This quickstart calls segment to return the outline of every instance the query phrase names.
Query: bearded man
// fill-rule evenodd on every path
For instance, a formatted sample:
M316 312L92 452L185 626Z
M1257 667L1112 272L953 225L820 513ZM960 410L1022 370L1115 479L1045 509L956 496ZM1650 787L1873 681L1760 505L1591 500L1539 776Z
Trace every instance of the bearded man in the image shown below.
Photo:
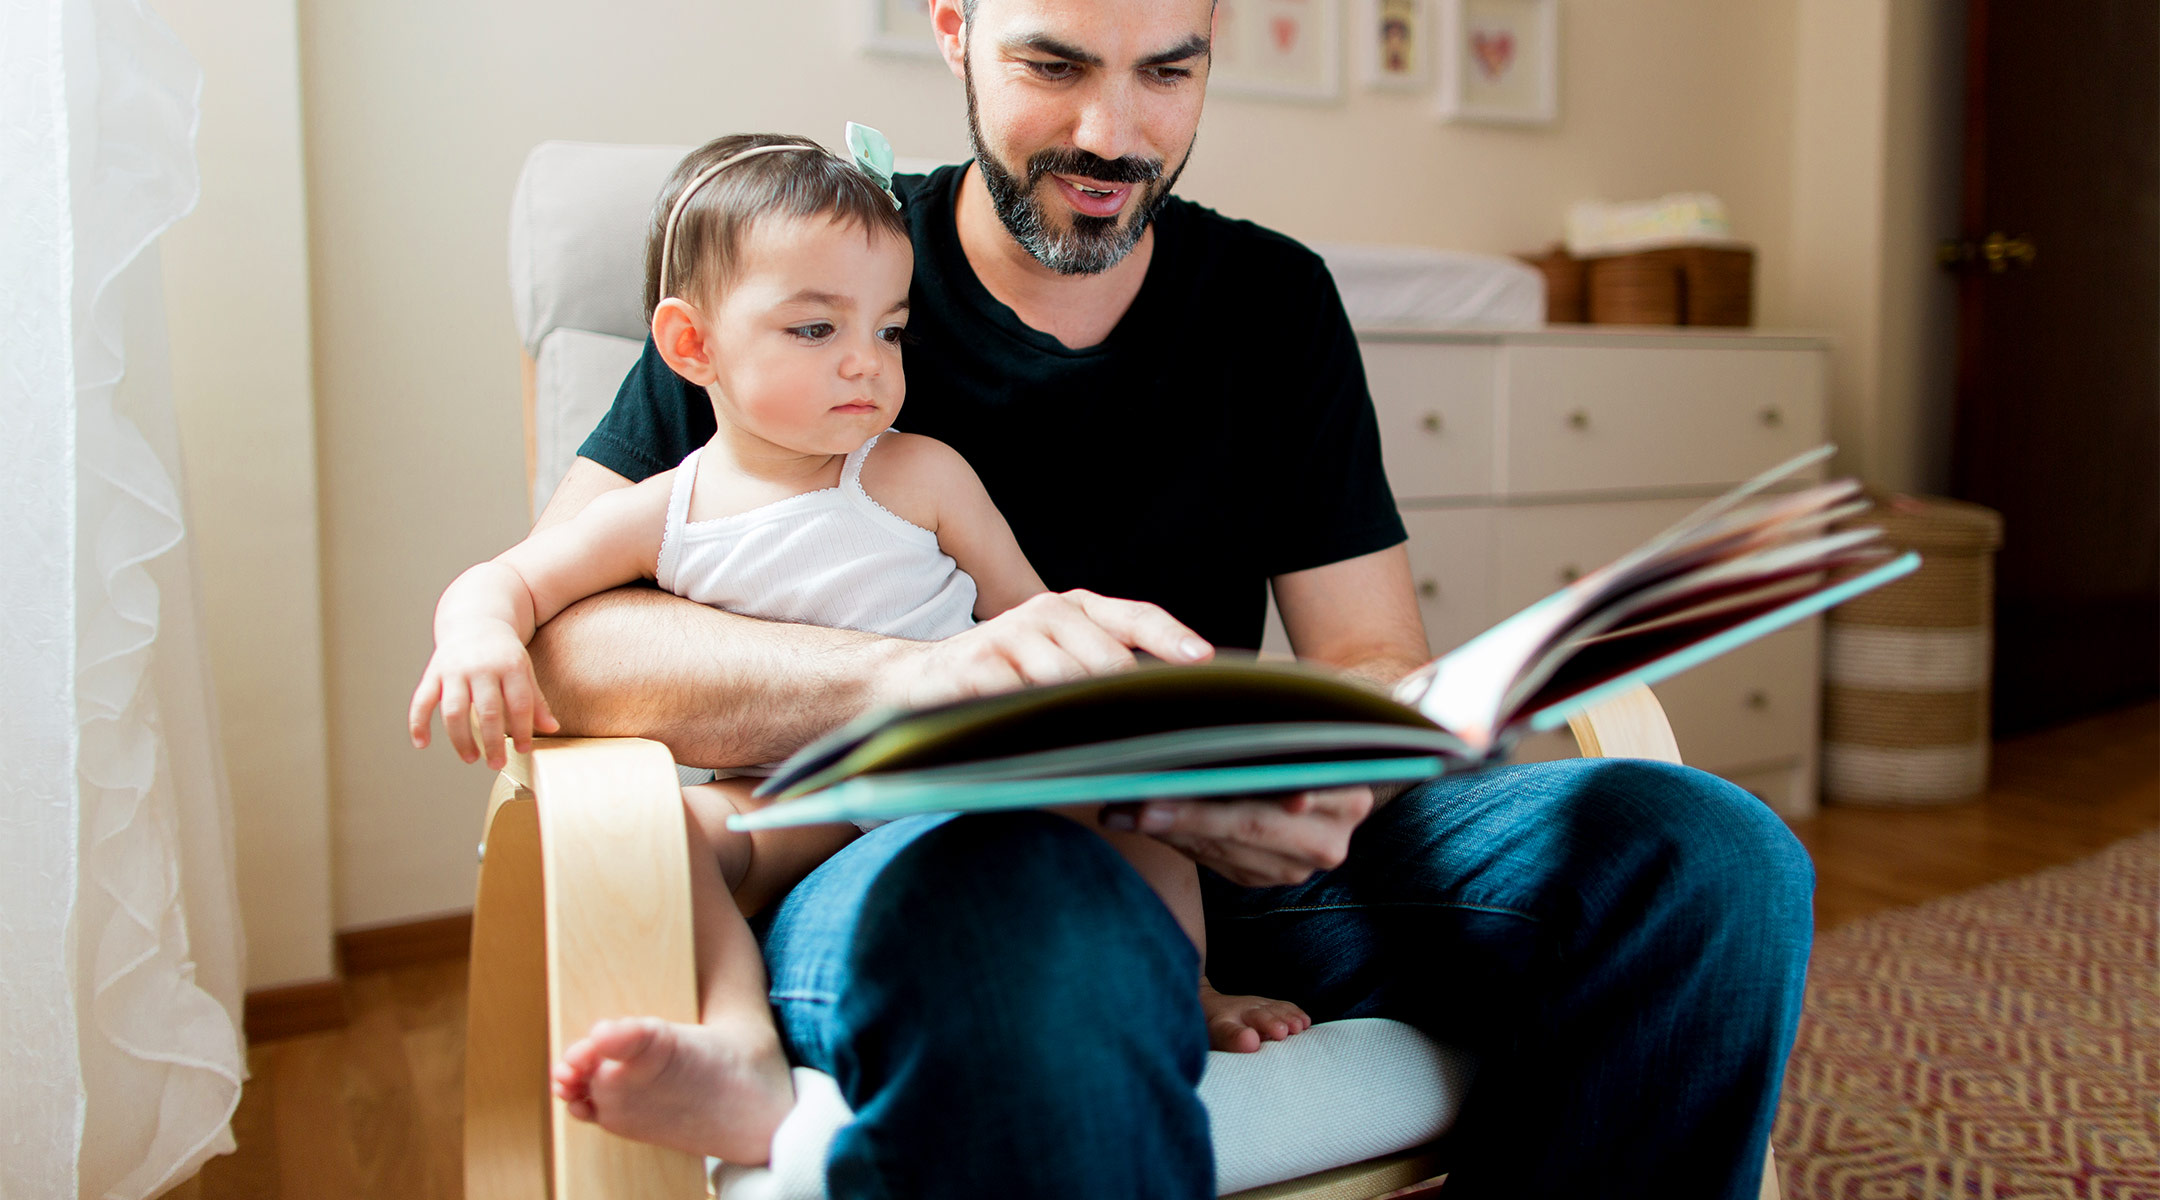
M931 16L945 58L966 87L974 161L897 181L916 249L903 428L947 441L973 464L1052 593L938 644L754 621L646 590L598 596L556 618L532 645L543 685L566 730L656 737L688 764L771 762L863 710L1120 668L1180 620L1217 647L1256 647L1271 587L1298 657L1379 682L1398 678L1427 655L1353 332L1322 261L1290 239L1174 197L1200 121L1209 64L1210 0L935 0ZM1294 1000L1316 1019L1388 1015L1477 1053L1481 1066L1449 1143L1451 1200L1543 1196L1753 1196L1798 1008L1810 933L1811 868L1793 838L1757 800L1707 774L1654 763L1593 760L1500 769L1376 798L1367 788L1219 803L1151 802L1104 819L1160 838L1201 863L1214 985ZM1206 1114L1194 1093L1206 1053L1192 946L1151 891L1100 838L1062 815L1024 813L901 820L858 838L759 918L776 1014L792 1059L832 1074L858 1117L834 1140L826 1170L832 1197L1208 1197L1214 1188ZM541 520L559 521L601 492L668 468L713 434L709 405L648 348Z

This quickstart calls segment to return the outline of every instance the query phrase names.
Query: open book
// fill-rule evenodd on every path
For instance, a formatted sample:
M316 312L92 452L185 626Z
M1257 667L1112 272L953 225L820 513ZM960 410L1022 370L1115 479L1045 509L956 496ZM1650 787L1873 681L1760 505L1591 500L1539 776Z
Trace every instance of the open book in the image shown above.
M1826 445L1788 461L1718 498L1631 552L1533 604L1398 682L1391 697L1325 672L1290 664L1222 660L1198 666L1158 666L904 712L869 715L801 749L757 790L774 803L728 821L737 830L909 815L1177 797L1226 796L1420 780L1498 762L1520 734L1559 728L1573 715L1637 685L1652 684L1911 572L1920 559L1882 548L1875 528L1833 529L1868 507L1857 481L1839 480L1778 493L1771 488L1831 454Z

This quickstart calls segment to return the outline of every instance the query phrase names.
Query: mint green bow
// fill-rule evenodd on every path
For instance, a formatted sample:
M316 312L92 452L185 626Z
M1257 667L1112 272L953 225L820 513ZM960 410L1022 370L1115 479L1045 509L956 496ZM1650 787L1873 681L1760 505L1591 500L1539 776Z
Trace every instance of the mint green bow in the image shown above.
M887 194L896 209L902 206L892 188L894 156L890 142L879 130L853 122L847 122L845 139L856 166L861 170Z

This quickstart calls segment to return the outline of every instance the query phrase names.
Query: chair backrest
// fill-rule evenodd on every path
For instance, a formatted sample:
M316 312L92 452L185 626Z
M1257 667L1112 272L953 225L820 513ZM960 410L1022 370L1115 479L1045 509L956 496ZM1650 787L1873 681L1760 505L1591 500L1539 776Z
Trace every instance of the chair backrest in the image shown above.
M690 147L659 145L614 145L552 141L540 144L529 154L515 189L509 221L509 277L517 329L529 361L526 420L528 484L535 514L567 471L579 445L609 407L622 380L635 361L645 335L642 307L644 238L652 202L668 173Z

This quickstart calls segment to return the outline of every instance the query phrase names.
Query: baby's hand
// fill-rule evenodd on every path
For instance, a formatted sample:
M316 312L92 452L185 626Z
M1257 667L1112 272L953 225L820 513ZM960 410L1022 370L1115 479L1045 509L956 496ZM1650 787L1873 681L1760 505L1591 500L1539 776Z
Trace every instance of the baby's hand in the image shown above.
M445 730L463 762L471 763L484 756L491 769L501 769L506 762L503 739L510 736L519 752L529 752L534 732L554 733L559 727L539 689L526 648L510 627L498 621L473 621L445 631L412 698L408 725L415 748L429 745L429 716L439 703Z

